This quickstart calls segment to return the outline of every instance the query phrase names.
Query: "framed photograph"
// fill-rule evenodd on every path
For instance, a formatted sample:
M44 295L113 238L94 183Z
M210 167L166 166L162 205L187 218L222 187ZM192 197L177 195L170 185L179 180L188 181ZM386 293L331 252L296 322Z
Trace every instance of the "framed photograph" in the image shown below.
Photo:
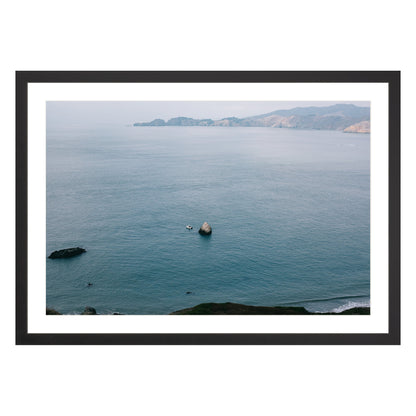
M79 72L17 71L16 82L16 344L400 344L400 71L287 71Z

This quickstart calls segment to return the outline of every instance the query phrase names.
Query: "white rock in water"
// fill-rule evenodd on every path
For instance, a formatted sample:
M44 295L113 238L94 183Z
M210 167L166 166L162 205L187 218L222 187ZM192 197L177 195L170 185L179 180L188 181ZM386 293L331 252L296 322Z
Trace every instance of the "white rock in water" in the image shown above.
M210 235L212 233L212 229L210 225L206 222L205 221L201 227L200 226L199 232L200 234L205 235Z

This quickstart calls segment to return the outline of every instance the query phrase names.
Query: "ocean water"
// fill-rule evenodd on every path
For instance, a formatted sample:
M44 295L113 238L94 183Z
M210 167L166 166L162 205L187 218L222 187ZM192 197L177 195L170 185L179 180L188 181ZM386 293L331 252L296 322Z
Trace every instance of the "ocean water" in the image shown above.
M125 314L165 314L205 302L231 302L266 306L289 305L303 306L312 311L339 311L352 306L370 305L370 135L346 134L341 132L263 128L168 127L135 127L103 125L47 129L47 255L58 249L81 246L88 252L70 259L47 260L47 305L65 314L79 313L88 305L102 314L117 312ZM212 226L213 232L210 237L199 236L198 229L205 220ZM190 232L185 227L188 223L194 227Z

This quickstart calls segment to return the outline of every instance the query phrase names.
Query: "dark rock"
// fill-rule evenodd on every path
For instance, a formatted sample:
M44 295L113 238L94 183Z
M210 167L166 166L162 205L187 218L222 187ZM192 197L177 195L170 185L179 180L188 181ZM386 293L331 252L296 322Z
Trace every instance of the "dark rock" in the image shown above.
M86 251L88 251L83 248L79 247L73 247L69 248L65 248L61 250L57 250L50 254L48 258L51 259L65 259L69 257L73 257L86 252Z
M46 308L46 315L60 315L62 314L57 311L51 308Z
M319 313L310 312L303 307L291 306L277 306L273 307L259 306L253 306L228 302L226 303L203 303L190 308L179 310L171 313L171 315L342 315L366 315L370 314L370 307L360 307L354 308L338 313L333 312Z
M67 258L79 255L87 251L83 248L77 247L73 248L70 248L58 250L51 253L48 258L52 259L56 259Z
M228 302L226 303L203 303L196 306L171 313L173 315L308 315L309 313L304 307L276 307L254 306L240 304Z
M348 309L338 313L338 314L345 315L370 315L370 308L368 307L353 307L355 308Z
M202 226L201 226L199 230L199 234L204 235L211 235L212 231L212 229L210 225L206 222L204 222Z
M97 315L97 313L95 309L91 307L87 306L86 308L85 306L84 312L81 313L81 315Z

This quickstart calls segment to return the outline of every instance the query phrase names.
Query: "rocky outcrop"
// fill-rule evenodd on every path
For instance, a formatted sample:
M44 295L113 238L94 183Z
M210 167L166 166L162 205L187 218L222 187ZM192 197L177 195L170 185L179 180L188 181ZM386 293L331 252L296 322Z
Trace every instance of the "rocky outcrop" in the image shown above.
M334 312L325 313L323 314L328 314L347 315L369 315L370 313L370 308L368 307L353 307L355 308L348 309L338 313Z
M303 307L276 307L254 306L240 304L228 302L226 303L203 303L196 306L171 313L173 315L304 315L310 313Z
M46 308L46 315L60 315L62 314L57 311L51 308Z
M84 311L80 314L83 315L97 315L95 308L91 307L85 307ZM62 314L54 309L50 308L46 308L46 315L62 315ZM114 315L124 315L123 313L115 312L111 314Z
M76 248L70 248L58 250L51 253L48 257L48 258L53 259L58 259L67 258L79 255L87 251L85 249L78 247L74 247Z
M202 226L201 226L199 230L199 234L204 235L211 235L212 231L212 229L210 225L206 222L204 222Z
M362 121L348 127L343 130L346 133L370 133L370 121L366 120L368 121Z
M92 307L87 306L81 314L82 315L97 315L97 314L96 310Z
M180 310L170 313L170 315L370 315L370 307L356 307L339 312L310 312L303 307L293 306L277 306L273 307L263 306L253 306L228 302L226 303L203 303L190 308ZM97 315L96 309L87 306L81 314L82 315ZM62 315L61 313L51 308L46 308L46 315ZM115 312L111 315L124 315L123 313ZM191 294L193 292L186 292L187 294Z
M289 306L277 306L273 307L259 306L253 306L228 302L226 303L203 303L190 308L179 310L171 313L171 315L370 315L370 307L360 307L349 309L339 313L332 312L318 313L310 312L303 307Z

